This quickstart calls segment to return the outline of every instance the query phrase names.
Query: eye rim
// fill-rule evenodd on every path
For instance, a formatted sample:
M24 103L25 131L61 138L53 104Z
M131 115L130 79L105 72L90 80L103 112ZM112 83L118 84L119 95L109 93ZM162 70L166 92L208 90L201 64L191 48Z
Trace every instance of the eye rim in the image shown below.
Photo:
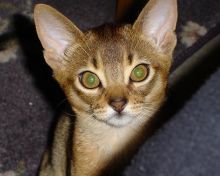
M98 89L96 88L101 87L101 82L98 76L96 76L98 75L93 72L89 71L83 71L83 72L79 74L79 80L81 84L84 88L92 90L93 89ZM85 73L89 73L93 75L97 78L98 82L98 84L96 86L92 87L86 86L84 83L83 78L84 74L87 74Z
M149 76L150 75L150 71L149 64L143 63L136 65L132 70L129 78L130 82L138 83L141 82L145 81ZM140 66L144 66L145 67L147 72L146 73L146 74L143 79L139 80L135 80L131 78L133 77L131 77L134 70L138 67Z

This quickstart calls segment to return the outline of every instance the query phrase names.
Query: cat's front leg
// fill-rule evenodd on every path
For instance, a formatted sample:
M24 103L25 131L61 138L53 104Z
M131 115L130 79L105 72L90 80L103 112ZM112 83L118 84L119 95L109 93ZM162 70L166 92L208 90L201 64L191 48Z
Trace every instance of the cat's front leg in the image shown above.
M55 176L55 173L50 163L49 164L49 159L48 152L45 152L43 156L43 157L40 168L39 172L39 176Z
M52 147L44 153L39 172L39 176L66 176L69 172L68 161L67 153L67 145L69 144L68 139L69 141L69 136L70 120L68 116L62 115L59 120L55 130L54 137L52 145ZM74 174L70 175L73 176L73 175Z

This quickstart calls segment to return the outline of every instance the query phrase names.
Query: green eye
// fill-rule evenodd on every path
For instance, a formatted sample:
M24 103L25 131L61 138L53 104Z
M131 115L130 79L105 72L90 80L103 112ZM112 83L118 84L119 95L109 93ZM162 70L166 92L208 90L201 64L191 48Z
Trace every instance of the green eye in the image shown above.
M100 81L96 74L92 73L93 72L85 71L87 72L83 72L81 76L81 80L80 78L81 83L85 88L92 89L96 88L100 85Z
M144 64L141 64L137 66L132 70L130 77L130 79L134 82L140 82L146 79L149 73L149 70L148 65Z

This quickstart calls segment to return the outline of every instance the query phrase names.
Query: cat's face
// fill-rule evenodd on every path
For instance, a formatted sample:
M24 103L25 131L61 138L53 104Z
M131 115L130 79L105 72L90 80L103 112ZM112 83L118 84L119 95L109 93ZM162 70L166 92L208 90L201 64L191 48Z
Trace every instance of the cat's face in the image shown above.
M132 30L131 26L125 26L117 28L104 27L101 29L86 33L84 42L78 43L80 45L71 47L66 52L66 56L68 59L64 70L65 74L62 76L62 80L58 79L64 87L66 94L75 111L83 114L87 113L91 118L95 118L100 121L113 126L123 126L142 116L149 117L156 111L163 98L167 81L167 76L170 64L170 58L168 58L163 55L158 54L156 50L147 42L142 39Z
M132 122L150 118L156 111L163 100L167 83L167 79L171 61L172 52L176 42L174 32L168 27L169 31L159 31L161 34L156 34L151 38L143 34L145 27L140 21L143 21L143 13L133 26L129 25L118 27L102 27L83 33L80 31L66 19L53 9L47 7L40 7L35 13L37 17L35 19L37 24L41 23L37 28L38 34L45 49L45 58L48 64L52 67L55 77L58 81L65 92L74 111L80 116L85 116L96 119L102 123L116 127L122 127ZM43 14L51 21L58 23L55 27L62 25L57 33L56 31L49 35L47 34L49 30L45 24L45 20L38 18ZM149 7L145 7L145 11L149 11ZM63 24L59 24L61 20ZM173 24L169 24L173 28Z

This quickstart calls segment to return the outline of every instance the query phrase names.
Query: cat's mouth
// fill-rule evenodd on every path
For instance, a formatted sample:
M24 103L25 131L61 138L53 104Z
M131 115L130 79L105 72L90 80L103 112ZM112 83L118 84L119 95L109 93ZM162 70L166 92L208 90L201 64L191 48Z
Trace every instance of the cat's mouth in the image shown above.
M134 118L134 117L126 113L114 113L116 114L112 114L107 117L108 118L102 119L104 118L99 118L99 117L93 114L93 118L95 118L97 120L110 126L120 128L125 126L131 123Z
M113 114L108 117L107 116L106 123L108 124L115 127L123 127L127 125L132 122L132 120L135 118L127 113L115 113Z
M100 122L105 124L116 128L120 128L125 127L130 124L137 119L138 114L134 112L129 110L129 108L124 109L123 111L119 112L116 111L111 108L107 108L106 110L93 111L91 116Z

